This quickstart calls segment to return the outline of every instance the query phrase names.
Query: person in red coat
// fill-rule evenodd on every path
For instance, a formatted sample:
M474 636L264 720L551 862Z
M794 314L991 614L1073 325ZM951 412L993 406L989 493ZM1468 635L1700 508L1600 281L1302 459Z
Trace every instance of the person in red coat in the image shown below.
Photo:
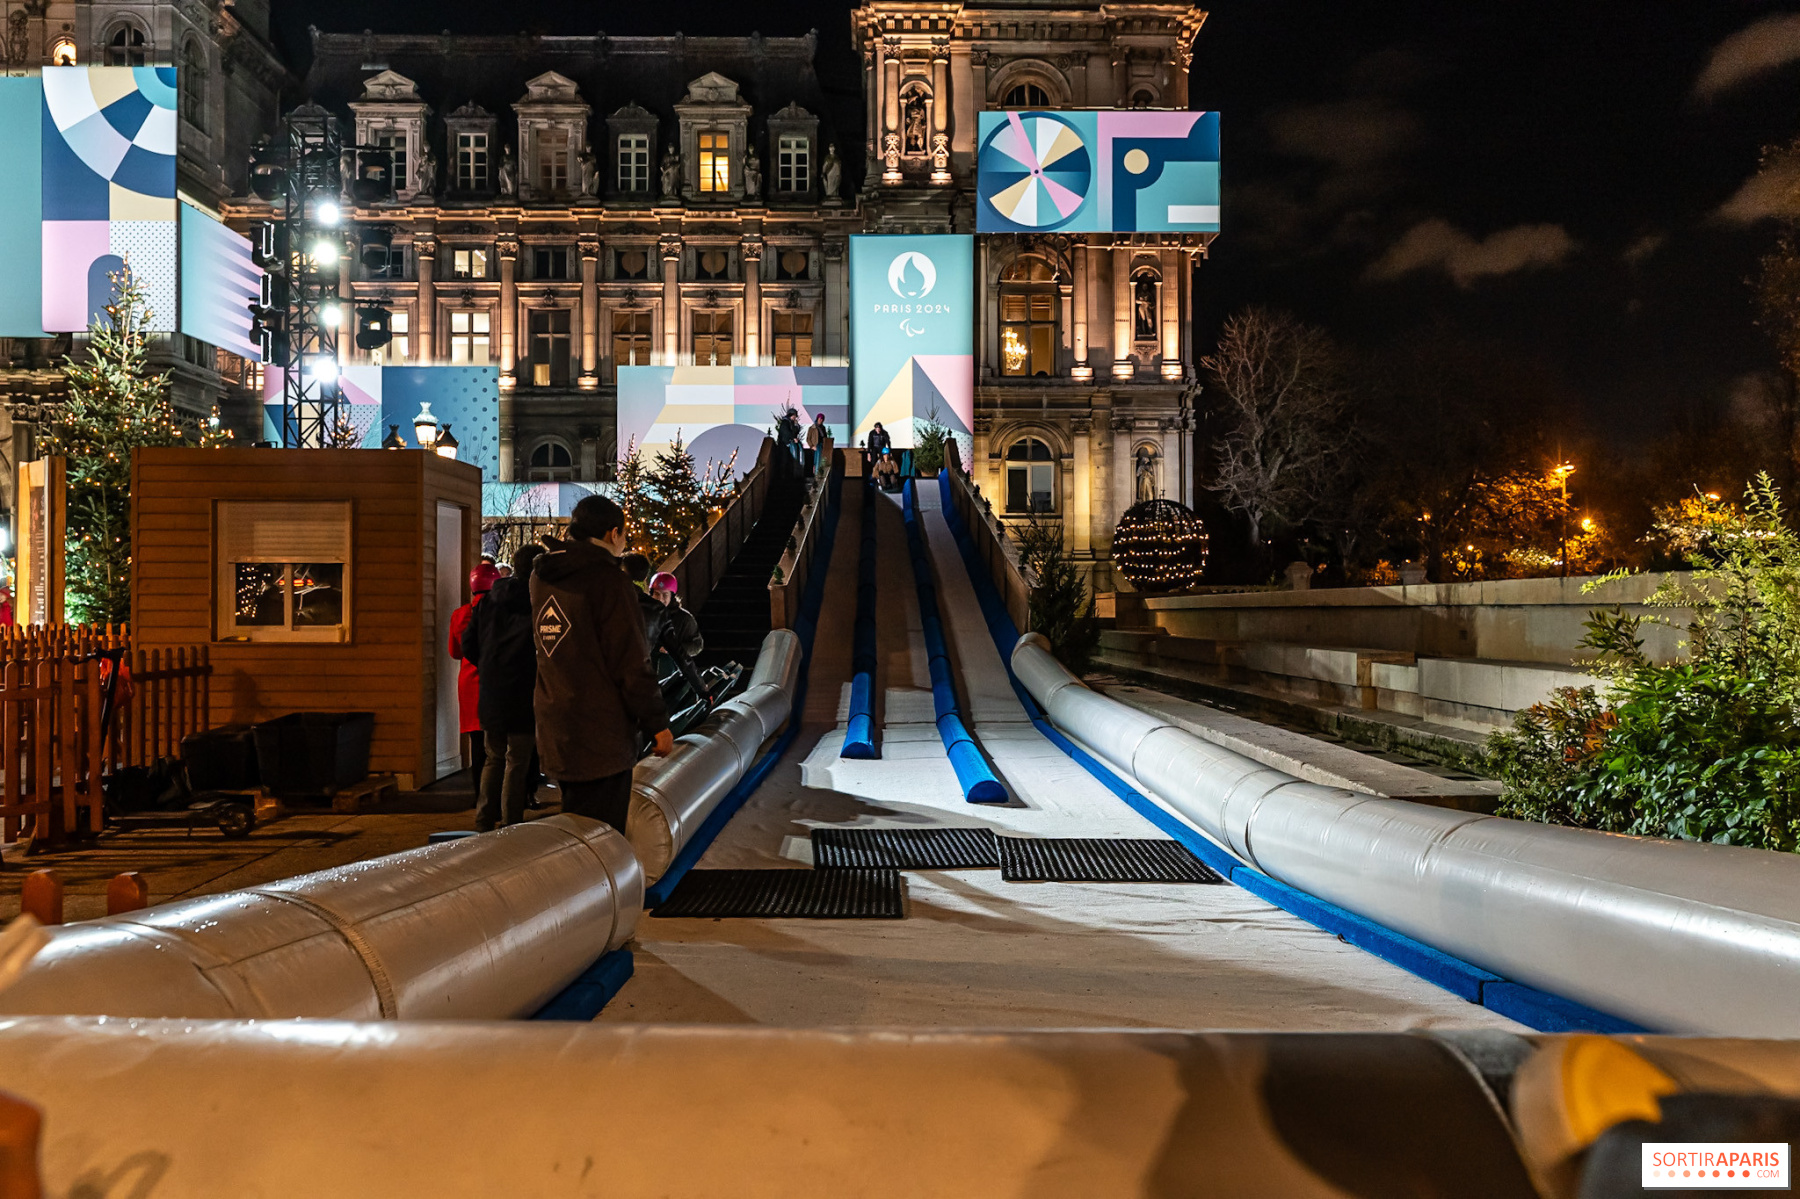
M470 573L469 582L472 599L453 612L449 627L448 650L451 657L461 662L458 678L459 731L464 737L475 789L479 792L480 778L485 761L485 742L478 715L479 687L476 662L463 657L461 649L464 634L474 617L475 608L484 599L499 577L496 567L491 562L483 561Z

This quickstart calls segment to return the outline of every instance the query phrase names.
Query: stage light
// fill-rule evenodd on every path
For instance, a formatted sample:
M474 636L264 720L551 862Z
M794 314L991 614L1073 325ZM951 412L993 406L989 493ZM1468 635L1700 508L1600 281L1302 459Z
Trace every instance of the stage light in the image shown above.
M331 328L338 328L342 320L342 308L337 302L327 302L321 306L319 311L321 324Z
M332 200L325 200L318 205L315 215L319 223L326 226L336 226L341 218L341 210L337 202Z
M319 355L310 359L307 364L312 379L318 383L327 384L335 381L338 376L338 364L334 356L327 355Z
M311 252L311 256L315 263L321 266L329 266L334 265L339 261L340 251L336 242L328 239L323 239L313 245Z

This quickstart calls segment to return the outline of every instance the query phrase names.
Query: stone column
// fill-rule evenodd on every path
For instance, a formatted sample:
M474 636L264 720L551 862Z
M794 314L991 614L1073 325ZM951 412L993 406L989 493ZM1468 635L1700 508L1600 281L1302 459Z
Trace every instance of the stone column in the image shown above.
M823 243L825 325L823 333L823 353L828 357L848 359L846 243L840 238L828 238Z
M336 332L336 352L340 366L349 364L357 349L355 345L356 320L352 276L352 263L355 259L355 250L343 253L339 262L339 277L337 291L340 317Z
M899 167L900 144L899 119L900 39L896 37L884 38L884 62L882 106L883 110L882 155L884 166L882 184L893 185L903 180Z
M980 47L970 50L970 59L973 87L972 105L977 112L985 106L987 98L987 74L989 62L989 51Z
M1101 389L1094 394L1092 412L1087 439L1091 481L1088 490L1089 540L1090 548L1097 557L1109 557L1112 525L1107 519L1108 502L1112 469L1112 394Z
M1069 530L1071 552L1078 557L1091 557L1093 542L1091 494L1093 486L1093 462L1091 449L1093 418L1085 413L1069 418L1073 453L1073 484L1068 493L1068 518L1064 526Z
M581 262L581 369L577 387L583 390L594 390L598 388L599 309L597 293L597 275L600 246L597 236L584 233L577 244Z
M662 262L663 297L661 318L664 365L676 365L678 356L680 315L680 285L679 280L682 243L680 236L675 234L664 234L659 241L659 252Z
M520 246L516 238L503 236L495 242L500 271L499 288L499 364L500 386L503 393L517 386L517 302L516 269ZM506 434L503 421L502 438L504 443Z
M413 343L412 363L419 365L430 365L436 357L435 346L435 289L433 278L437 245L435 237L417 236L414 241L414 249L417 274L416 295L416 317L411 335Z
M1160 252L1162 279L1159 289L1159 330L1161 342L1161 375L1168 380L1180 380L1183 374L1183 364L1180 345L1181 326L1180 311L1180 273L1184 256L1179 250L1166 248Z
M932 113L932 162L931 183L935 186L946 186L950 184L948 119L950 110L950 101L948 75L949 61L949 43L947 38L935 38L932 44L932 82L933 90Z
M1092 379L1094 372L1088 361L1089 288L1090 284L1089 258L1090 249L1084 241L1073 246L1074 272L1073 310L1073 360L1072 377L1081 380Z
M750 366L760 366L762 321L760 286L761 261L764 245L760 232L751 232L742 237L740 248L742 258L744 317L743 361Z
M1124 239L1116 237L1111 249L1113 273L1114 341L1113 351L1114 359L1112 373L1116 379L1130 379L1133 374L1132 349L1134 341L1134 309L1129 267L1133 249Z
M1110 493L1106 498L1106 518L1109 546L1111 530L1132 502L1135 479L1133 452L1135 437L1135 423L1128 410L1122 415L1116 408L1113 416L1112 461Z
M879 34L879 20L868 21L866 31L871 49L864 52L863 59L866 99L865 148L867 162L865 170L865 186L871 185L876 181L880 160L880 98L883 90L886 71L883 54L883 41Z

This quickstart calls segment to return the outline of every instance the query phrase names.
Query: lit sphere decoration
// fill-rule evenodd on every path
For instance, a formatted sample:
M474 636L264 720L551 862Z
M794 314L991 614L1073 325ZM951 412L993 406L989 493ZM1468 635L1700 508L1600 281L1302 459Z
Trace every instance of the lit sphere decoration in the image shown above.
M1113 533L1112 552L1115 563L1136 589L1146 592L1176 591L1200 583L1208 555L1208 537L1204 524L1194 512L1177 501L1159 498L1137 503L1125 512Z

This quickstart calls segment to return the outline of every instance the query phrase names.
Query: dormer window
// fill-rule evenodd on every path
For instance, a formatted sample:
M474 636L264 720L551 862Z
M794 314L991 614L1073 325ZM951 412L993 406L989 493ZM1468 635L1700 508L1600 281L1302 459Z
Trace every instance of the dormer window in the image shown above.
M480 191L488 188L489 134L485 132L460 132L456 136L455 185L459 191Z
M570 147L568 130L559 128L546 128L538 133L538 186L547 193L561 193L569 190L570 170Z
M699 160L699 190L704 193L728 193L730 189L730 158L729 133L714 131L698 134Z
M371 142L375 147L388 150L391 154L393 164L391 177L395 182L396 191L411 191L412 179L408 167L408 138L405 129L386 128L373 131Z
M620 134L617 146L617 188L620 192L633 193L647 193L650 189L650 138L646 133Z
M802 193L810 190L810 141L804 136L783 136L778 139L777 150L777 190L786 193Z

